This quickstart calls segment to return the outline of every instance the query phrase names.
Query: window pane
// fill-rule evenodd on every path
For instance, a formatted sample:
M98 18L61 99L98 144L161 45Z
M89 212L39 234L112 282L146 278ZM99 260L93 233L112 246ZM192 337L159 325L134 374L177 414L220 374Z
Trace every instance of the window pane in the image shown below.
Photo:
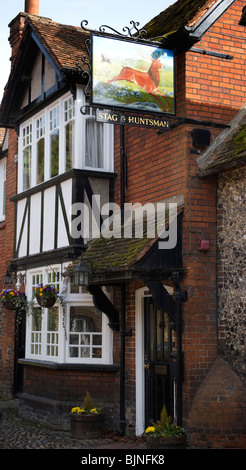
M43 182L44 180L44 162L45 152L44 154L45 143L44 138L43 138L39 140L37 144L37 183L39 184Z
M58 309L57 307L53 307L48 310L48 331L58 331L59 320L59 316Z
M66 148L66 171L68 171L73 168L74 156L74 121L72 121L67 124L65 128Z
M34 308L32 312L32 317L31 338L31 354L36 355L41 355L41 351L42 333L42 312L41 308L37 307L39 308Z
M23 152L23 190L29 189L30 188L31 180L31 146L28 146Z
M41 331L42 319L42 312L41 308L37 307L38 308L34 308L32 312L32 331Z
M57 176L59 173L59 130L57 129L51 134L50 139L50 143L51 161L51 177Z
M70 323L69 346L69 353L70 357L85 358L102 358L102 313L93 307L72 306L70 309Z
M85 160L85 165L89 167L98 168L104 168L103 149L103 131L104 127L103 123L98 123L95 119L95 114L90 116L86 117L86 137ZM92 112L95 113L95 111Z

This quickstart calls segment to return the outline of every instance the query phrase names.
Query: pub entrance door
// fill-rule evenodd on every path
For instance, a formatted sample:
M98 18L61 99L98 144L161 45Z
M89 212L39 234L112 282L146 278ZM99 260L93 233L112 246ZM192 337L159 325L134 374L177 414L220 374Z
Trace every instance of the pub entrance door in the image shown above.
M173 366L175 354L174 345L174 333L173 326L170 321L168 314L154 305L152 297L148 297L144 299L144 342L145 392L145 427L149 426L151 422L160 420L160 415L163 405L165 405L168 413L174 418L175 414L174 395L175 397Z

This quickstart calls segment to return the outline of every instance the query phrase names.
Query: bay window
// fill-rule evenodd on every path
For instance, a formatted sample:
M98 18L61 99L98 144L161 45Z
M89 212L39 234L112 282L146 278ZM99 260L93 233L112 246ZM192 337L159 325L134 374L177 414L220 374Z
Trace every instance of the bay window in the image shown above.
M96 109L88 108L88 113L82 114L80 109L86 105L83 89L78 87L76 101L69 92L54 102L25 122L20 127L20 133L18 155L18 192L24 191L56 176L74 168L106 171L113 172L113 134L114 130L112 125L96 122Z
M64 286L61 274L61 266L53 266L53 269L41 268L37 271L32 270L27 273L27 296L30 301L35 292L34 287L41 283L46 284L52 284L57 288L59 292L63 292L64 300L61 304L58 300L52 308L41 308L35 300L33 300L30 315L27 315L26 342L26 358L38 361L49 361L58 363L95 364L112 364L112 331L108 325L108 320L105 314L98 310L94 305L91 296L86 289L75 287L69 280L64 293Z

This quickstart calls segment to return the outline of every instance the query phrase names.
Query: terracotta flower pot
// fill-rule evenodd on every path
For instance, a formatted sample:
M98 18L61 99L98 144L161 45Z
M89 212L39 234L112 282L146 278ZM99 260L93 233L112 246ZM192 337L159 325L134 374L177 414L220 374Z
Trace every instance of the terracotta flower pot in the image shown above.
M52 308L56 301L57 300L55 296L53 296L46 298L42 296L36 295L36 298L38 303L41 307L48 308Z
M146 445L147 449L182 449L186 448L187 438L187 434L182 434L184 435L178 436L156 437L146 436Z
M104 430L105 415L103 413L96 415L80 414L76 414L70 413L71 432L72 436L78 439L84 439L97 438L101 436Z

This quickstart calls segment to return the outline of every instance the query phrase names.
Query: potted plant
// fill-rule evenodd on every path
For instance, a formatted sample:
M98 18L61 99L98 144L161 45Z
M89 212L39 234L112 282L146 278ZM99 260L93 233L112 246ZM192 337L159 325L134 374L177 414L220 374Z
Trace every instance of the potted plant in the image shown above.
M50 308L55 304L59 297L57 288L51 284L47 284L43 285L42 283L40 284L34 288L35 296L39 305L42 307L46 308Z
M187 435L183 427L174 425L172 422L172 418L167 414L166 408L167 407L163 406L160 417L160 421L154 423L145 430L146 445L148 449L169 449L186 448Z
M10 289L4 289L0 294L0 299L2 306L9 310L17 310L17 309L21 310L25 309L26 303L26 297L24 293L18 290Z
M96 407L94 406L89 392L87 392L85 397L83 406L81 407L77 406L72 408L70 415L71 428L71 432L74 437L79 439L88 438L95 438L100 437L103 431L104 427L105 416L101 407Z

